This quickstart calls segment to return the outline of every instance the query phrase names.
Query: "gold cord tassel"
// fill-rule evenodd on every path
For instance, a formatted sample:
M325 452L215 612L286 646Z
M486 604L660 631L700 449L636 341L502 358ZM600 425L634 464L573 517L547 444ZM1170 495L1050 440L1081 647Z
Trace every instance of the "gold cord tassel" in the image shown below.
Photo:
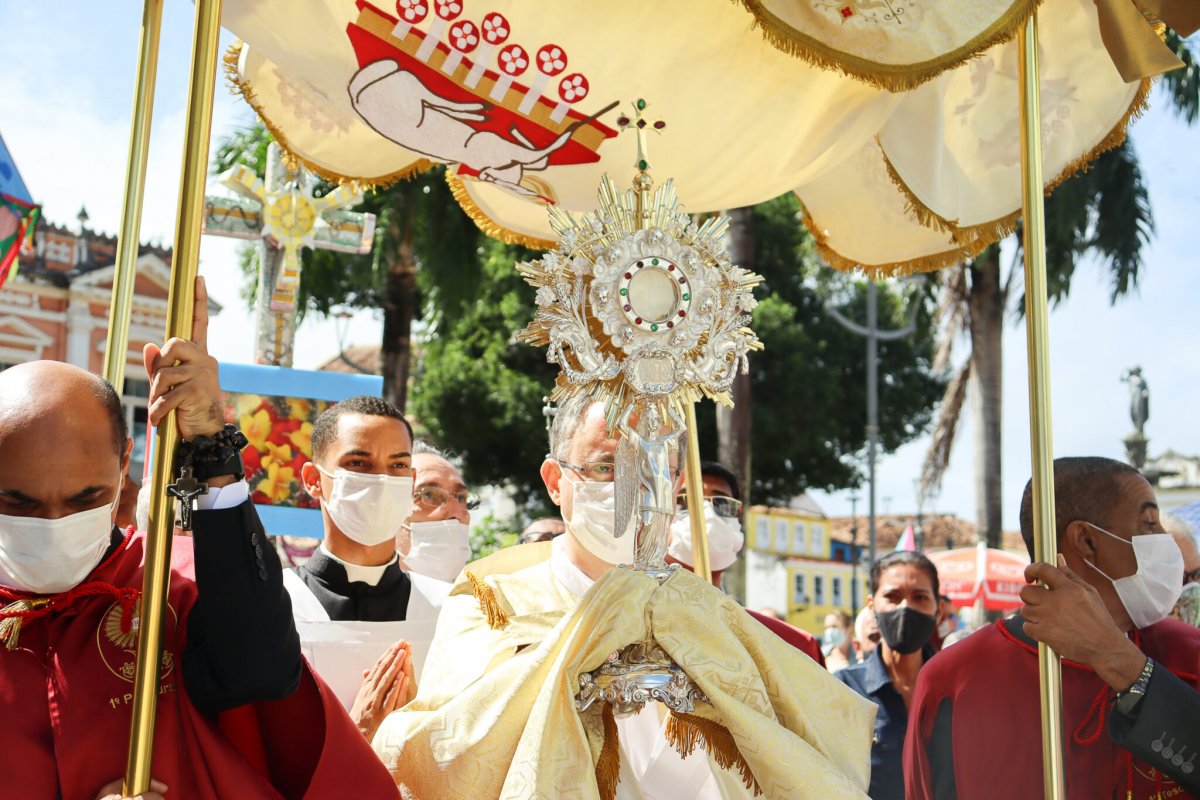
M39 598L37 599L27 599L15 601L0 609L0 632L0 641L4 642L7 650L15 650L18 645L20 632L24 621L23 614L46 604L48 601Z
M493 589L471 572L467 570L466 574L471 583L474 594L479 601L481 610L486 616L488 626L494 631L505 627L509 621L508 617L500 607Z
M756 797L764 793L739 750L733 737L726 728L718 723L699 716L672 711L666 726L665 735L668 742L684 757L693 753L698 745L706 750L720 767L727 770L736 767L744 784Z
M620 777L620 762L619 735L612 706L608 703L602 703L602 716L604 740L595 768L596 781L601 800L614 800Z

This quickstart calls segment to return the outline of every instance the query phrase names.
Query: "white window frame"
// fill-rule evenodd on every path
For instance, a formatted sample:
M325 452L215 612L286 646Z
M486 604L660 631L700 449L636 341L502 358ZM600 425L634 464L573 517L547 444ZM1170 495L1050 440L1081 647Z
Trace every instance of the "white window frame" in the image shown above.
M813 576L813 590L812 599L813 605L821 606L825 606L824 597L824 575L817 574Z

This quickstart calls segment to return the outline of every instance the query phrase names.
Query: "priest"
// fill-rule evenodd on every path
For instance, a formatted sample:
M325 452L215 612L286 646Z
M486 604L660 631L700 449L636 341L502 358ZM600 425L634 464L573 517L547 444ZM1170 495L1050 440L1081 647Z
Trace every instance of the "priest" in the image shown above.
M126 764L145 542L145 533L117 529L113 522L132 445L119 398L109 384L69 364L34 361L0 372L0 595L5 605L0 611L0 772L6 797L89 799L108 792ZM145 360L150 382L149 423L158 426L172 409L185 447L195 448L197 474L209 487L194 516L194 539L175 539L164 632L152 775L170 798L325 798L339 796L348 770L372 797L396 796L389 780L325 685L309 671L301 657L278 559L266 540L242 479L236 433L223 427L216 361L206 354L207 300L202 281L197 282L194 337L146 347Z
M579 395L560 406L551 429L550 454L540 471L551 500L561 508L567 532L551 541L508 548L468 565L446 602L416 700L385 719L373 743L400 785L415 797L741 798L760 792L775 798L865 798L873 709L809 659L767 631L732 601L687 571L678 570L663 581L612 566L634 562L634 535L614 536L614 464L617 441L608 436L603 407ZM581 715L574 702L581 674L599 666L615 649L653 635L710 699L687 724L652 702L635 715L616 719L597 706Z
M1036 797L1043 791L1038 678L1037 642L1045 642L1062 656L1064 770L1067 800L1200 798L1200 631L1168 617L1182 587L1183 558L1171 536L1162 530L1155 493L1145 478L1130 466L1105 458L1060 458L1053 463L1058 566L1036 562L1025 571L1030 584L1020 592L1025 603L1020 615L979 631L931 659L920 674L911 706L904 753L906 797L914 800L986 800L995 796ZM1033 556L1032 486L1025 488L1020 514L1023 538Z

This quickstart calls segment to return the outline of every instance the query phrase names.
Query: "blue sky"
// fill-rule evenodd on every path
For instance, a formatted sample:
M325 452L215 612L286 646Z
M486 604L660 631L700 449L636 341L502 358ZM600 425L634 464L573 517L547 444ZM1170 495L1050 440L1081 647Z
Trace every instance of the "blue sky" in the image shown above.
M1054 448L1058 455L1101 455L1123 458L1122 437L1130 431L1126 388L1119 375L1132 364L1142 365L1153 395L1147 432L1152 455L1168 448L1200 455L1200 340L1195 316L1200 309L1200 261L1195 236L1200 215L1200 128L1189 129L1156 103L1132 133L1150 188L1158 233L1147 250L1140 292L1110 308L1104 273L1093 263L1078 270L1071 297L1051 314L1051 356ZM0 25L6 33L0 63L6 86L0 94L0 129L35 199L45 205L45 219L72 226L81 203L87 207L93 228L112 233L118 226L141 7L135 0L101 3L0 0ZM166 0L142 239L170 242L174 225L193 6L184 0ZM1030 470L1024 330L1014 321L1004 336L1004 522L1013 529L1019 496ZM227 361L251 361L252 323L238 295L241 279L236 266L236 242L205 236L200 259L213 296L228 309L214 323L210 341L214 354ZM880 512L907 513L915 508L914 483L928 443L926 437L879 461ZM962 429L936 510L973 518L973 468L969 426ZM339 333L333 322L310 318L300 327L296 366L311 367L337 354ZM213 138L253 119L247 105L219 88L214 111ZM379 341L379 322L369 312L359 312L344 333L347 344ZM848 492L816 497L829 514L849 513Z

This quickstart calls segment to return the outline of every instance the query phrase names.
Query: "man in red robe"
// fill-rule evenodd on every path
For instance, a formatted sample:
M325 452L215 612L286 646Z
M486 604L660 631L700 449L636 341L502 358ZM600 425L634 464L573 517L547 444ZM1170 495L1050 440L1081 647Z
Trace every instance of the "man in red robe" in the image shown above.
M1046 642L1063 657L1063 736L1066 795L1069 800L1200 798L1200 631L1167 617L1182 586L1182 559L1168 534L1163 533L1154 491L1142 475L1130 466L1104 458L1065 458L1054 462L1058 567L1035 563L1026 570L1026 580L1045 582L1022 589L1022 614L980 631L936 655L920 673L911 707L904 754L906 797L910 800L983 800L1042 797L1043 786L1038 685L1037 642ZM1021 532L1032 555L1032 489L1027 485L1021 508Z
M145 534L119 530L112 524L131 447L119 398L107 383L73 366L55 362L32 362L0 372L0 686L0 795L34 800L81 799L108 795L127 761ZM150 798L319 798L396 796L395 785L329 691L303 664L280 566L239 477L210 469L207 493L194 516L194 539L175 539L163 643ZM216 362L205 352L206 295L198 281L194 340L173 339L162 348L146 346L146 363L151 382L148 417L156 426L174 409L182 439L193 443L223 428Z

